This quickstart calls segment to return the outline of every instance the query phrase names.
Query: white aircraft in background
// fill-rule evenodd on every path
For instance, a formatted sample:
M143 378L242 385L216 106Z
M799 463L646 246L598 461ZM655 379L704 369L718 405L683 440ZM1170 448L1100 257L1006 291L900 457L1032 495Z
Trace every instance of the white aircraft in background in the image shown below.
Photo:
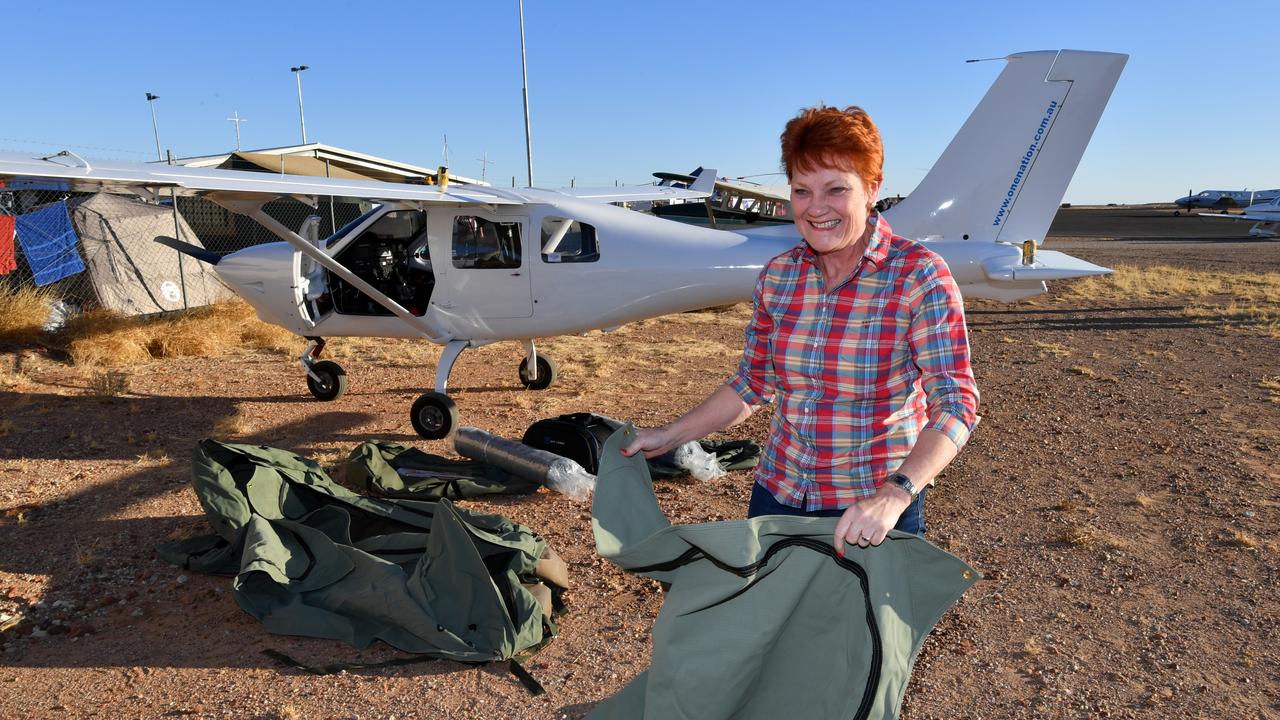
M1243 220L1252 221L1256 223L1249 229L1249 235L1253 237L1274 238L1280 235L1280 195L1266 202L1254 204L1245 208L1242 214L1232 215L1227 215L1207 213L1198 213L1203 216L1217 219L1238 221Z
M1243 207L1266 202L1280 196L1280 189L1258 191L1206 190L1199 193L1189 194L1174 201L1179 208L1190 210L1200 208L1213 208L1225 211L1230 208ZM1176 210L1175 215L1180 213Z
M129 193L151 198L196 194L261 223L284 241L258 245L221 257L166 237L165 243L214 265L219 276L266 320L310 340L301 359L312 395L325 401L337 398L346 390L346 372L334 362L318 360L326 336L419 337L444 345L433 388L414 401L410 421L421 437L442 439L457 425L458 409L446 393L450 372L462 350L504 340L522 341L526 351L518 373L526 387L544 389L555 380L555 365L535 349L534 338L614 328L639 319L749 300L763 264L801 241L794 224L714 230L634 212L608 203L687 196L692 191L658 187L556 190L479 187L422 186L129 163L88 162L69 152L43 158L0 153L0 176L13 189L28 188ZM1072 51L1016 53L917 189L885 215L897 233L921 240L945 258L964 296L1012 301L1046 292L1045 281L1104 274L1110 270L1056 251L1037 251L1128 57L1122 54ZM314 202L318 195L375 200L376 207L316 244L265 214L263 205L283 195Z

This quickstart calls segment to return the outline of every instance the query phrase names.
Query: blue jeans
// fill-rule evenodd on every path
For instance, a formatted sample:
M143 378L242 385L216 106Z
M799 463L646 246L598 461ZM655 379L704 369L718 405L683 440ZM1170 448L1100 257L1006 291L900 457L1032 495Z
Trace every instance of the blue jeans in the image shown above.
M754 483L748 509L748 518L764 515L781 515L819 517L839 517L844 513L844 509L836 509L807 511L778 502L771 492L758 483ZM927 489L921 491L915 499L901 515L894 529L924 537L926 529L924 518L924 500Z

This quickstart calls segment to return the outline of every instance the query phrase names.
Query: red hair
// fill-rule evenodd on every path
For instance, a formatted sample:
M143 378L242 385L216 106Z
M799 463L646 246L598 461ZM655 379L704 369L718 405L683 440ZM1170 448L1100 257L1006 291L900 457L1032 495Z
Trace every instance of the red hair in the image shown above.
M855 172L868 187L883 180L883 145L879 131L867 112L858 106L849 106L842 110L831 107L819 106L805 109L787 123L781 136L782 163L789 180L796 171L811 171L819 168L832 167L848 172Z

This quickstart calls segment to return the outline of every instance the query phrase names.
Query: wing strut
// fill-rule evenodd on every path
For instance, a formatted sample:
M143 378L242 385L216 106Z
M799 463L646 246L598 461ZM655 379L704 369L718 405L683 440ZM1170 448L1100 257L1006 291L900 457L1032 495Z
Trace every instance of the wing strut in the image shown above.
M250 217L289 244L353 286L420 332L428 341L442 345L451 339L448 335L439 334L419 317L414 315L305 239L262 211L265 202L260 200L243 200L221 197L212 192L207 198L233 212Z

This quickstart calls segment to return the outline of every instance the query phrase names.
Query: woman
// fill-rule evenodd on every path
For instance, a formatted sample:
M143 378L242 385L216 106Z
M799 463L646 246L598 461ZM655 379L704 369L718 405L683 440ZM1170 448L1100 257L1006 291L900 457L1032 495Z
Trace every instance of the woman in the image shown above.
M860 107L806 109L788 123L781 137L783 163L791 185L792 215L804 242L767 263L758 280L743 356L736 374L695 408L665 427L640 430L623 455L644 451L647 458L741 422L762 404L775 403L768 440L756 475L747 515L784 514L840 517L832 542L842 555L845 542L877 546L892 528L924 535L923 491L957 454L977 422L978 393L971 371L962 299L944 260L922 245L895 235L873 208L882 181L883 147L877 127Z

